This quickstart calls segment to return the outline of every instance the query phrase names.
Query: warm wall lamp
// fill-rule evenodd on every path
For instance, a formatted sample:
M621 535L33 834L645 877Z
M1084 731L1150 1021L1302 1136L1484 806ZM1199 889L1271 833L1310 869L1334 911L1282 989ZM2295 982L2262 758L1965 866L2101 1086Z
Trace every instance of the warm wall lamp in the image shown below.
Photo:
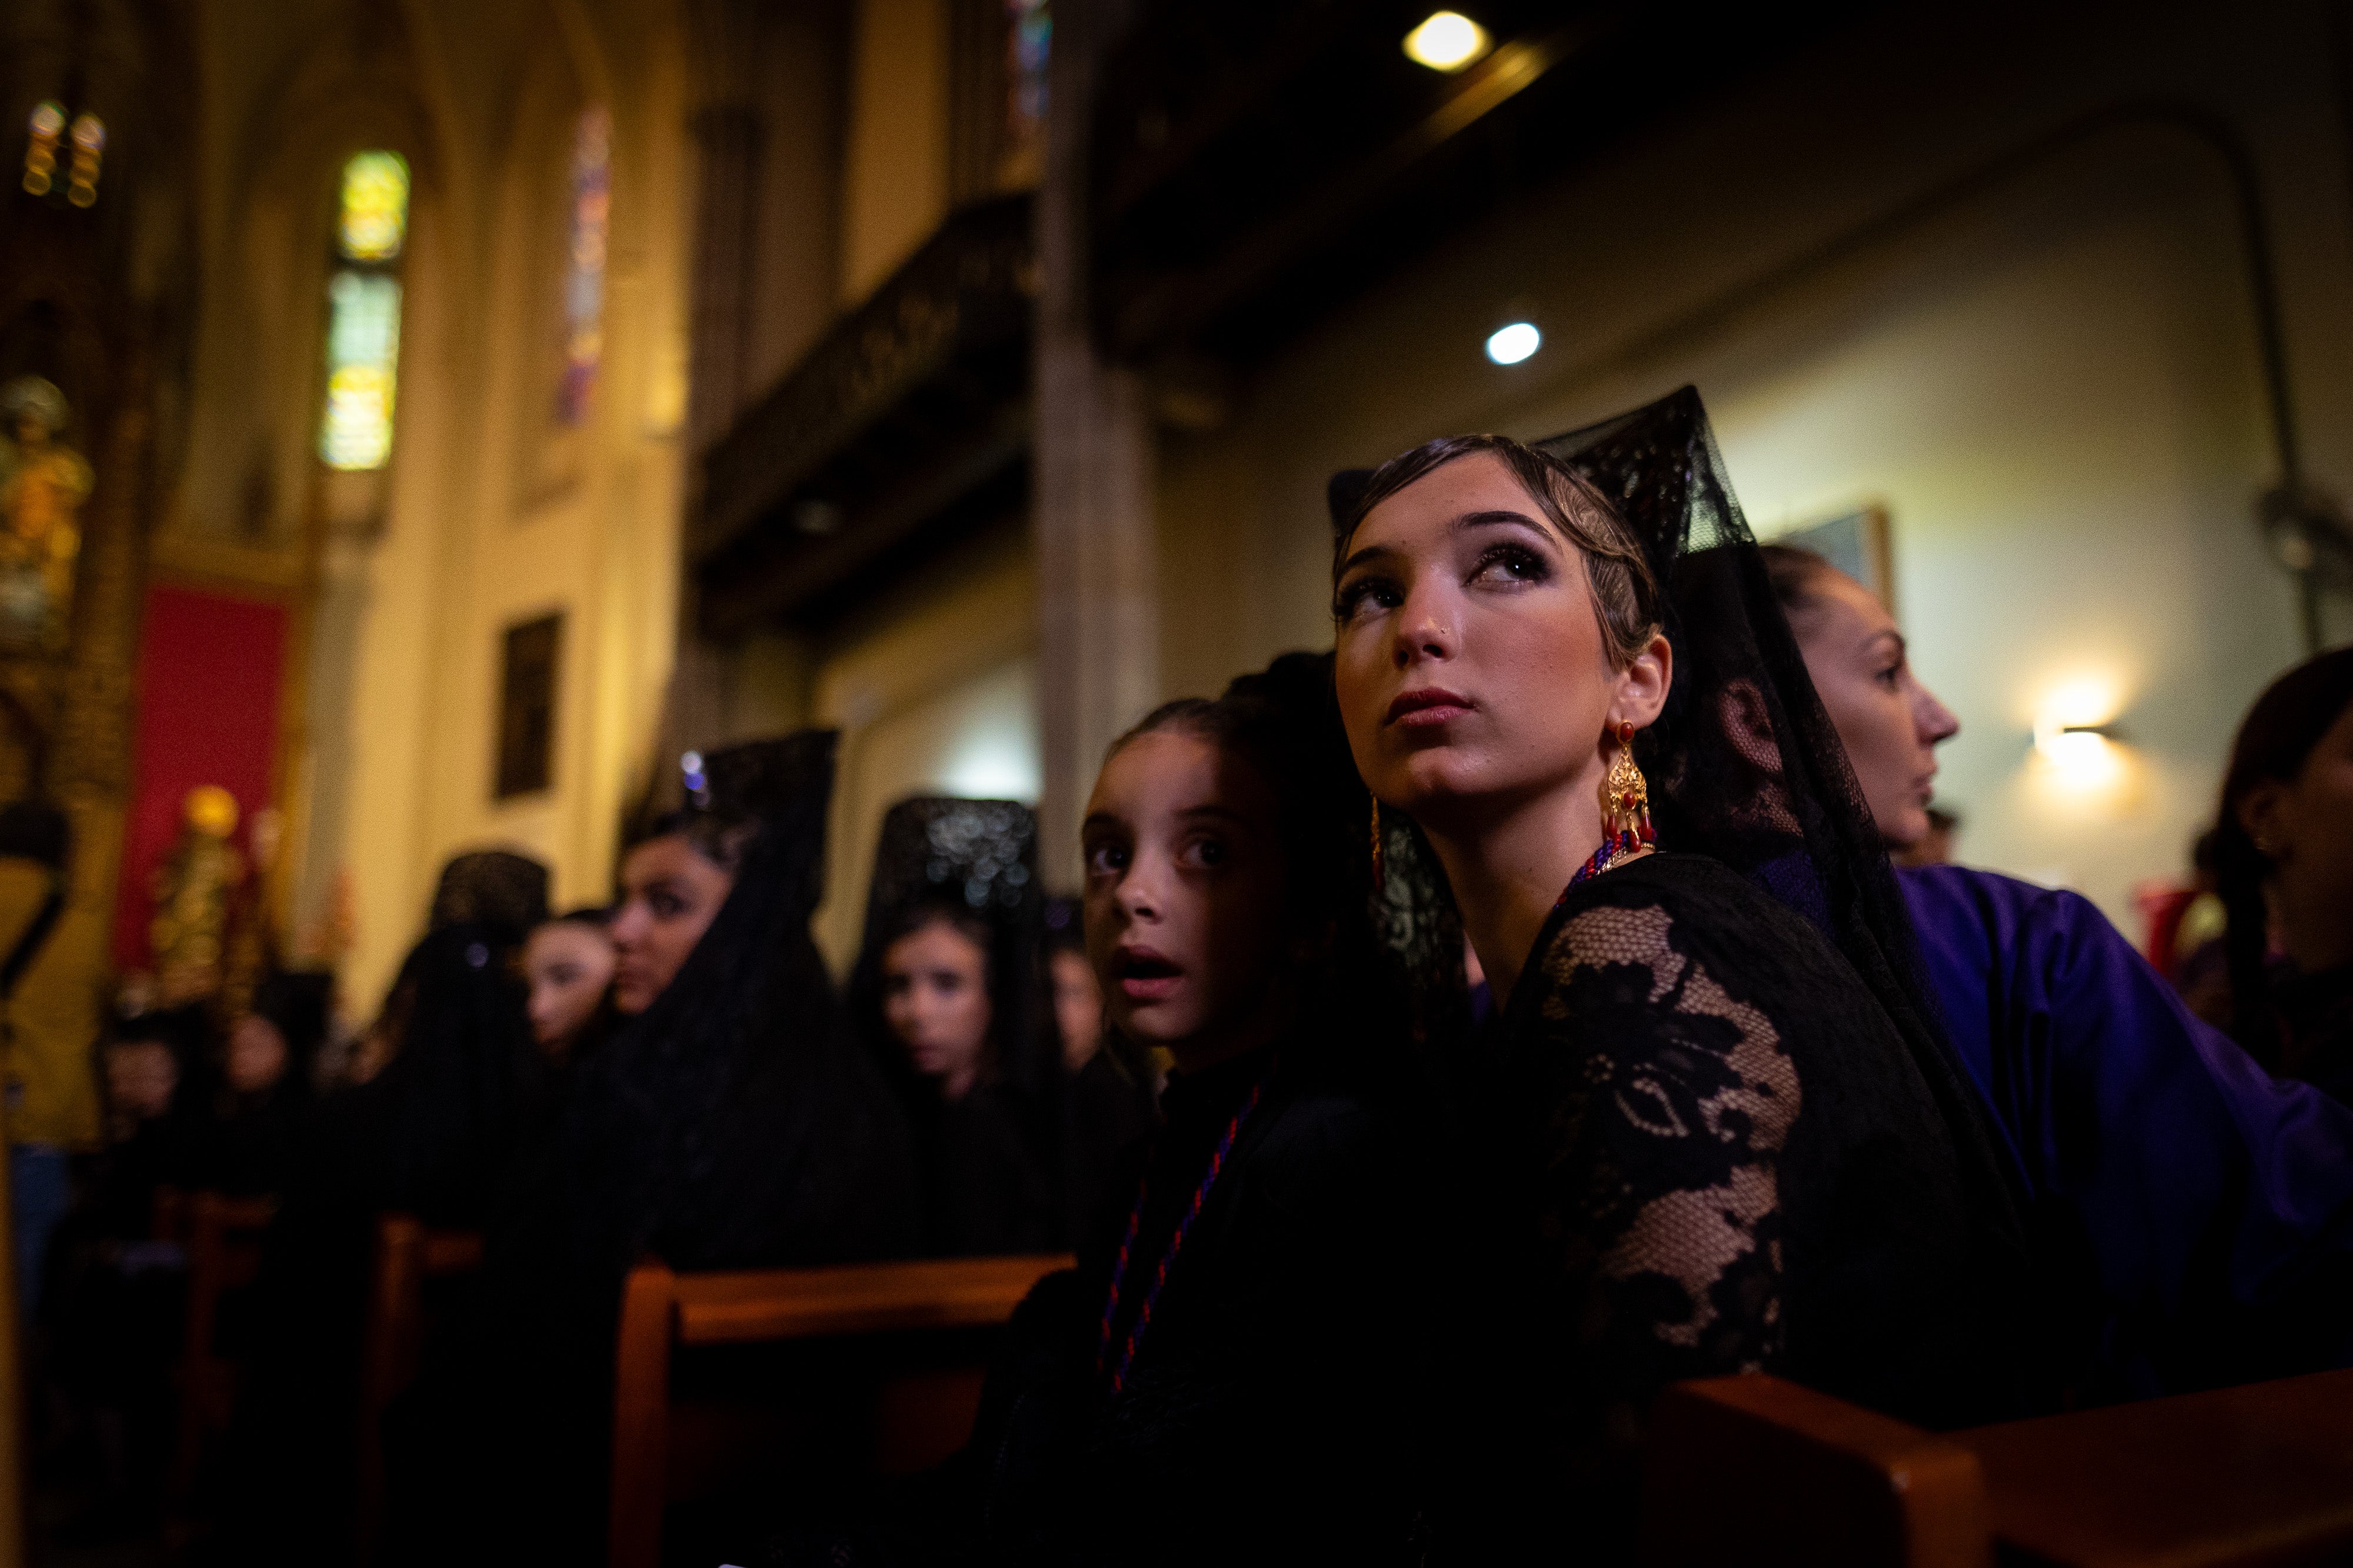
M2072 793L2105 792L2124 783L2133 771L2132 754L2116 721L2123 702L2123 691L2114 678L2093 676L2074 679L2049 692L2035 713L2031 756L2047 770L2049 778Z
M1470 18L1453 11L1440 10L1430 15L1405 37L1402 47L1409 58L1431 69L1450 73L1461 71L1485 56L1493 48L1492 40L1485 29Z

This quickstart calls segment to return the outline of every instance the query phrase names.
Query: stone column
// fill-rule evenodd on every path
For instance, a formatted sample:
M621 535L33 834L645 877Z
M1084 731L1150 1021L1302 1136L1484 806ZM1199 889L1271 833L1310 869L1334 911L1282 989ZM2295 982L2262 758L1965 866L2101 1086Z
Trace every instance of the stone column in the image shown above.
M745 362L752 321L752 285L758 186L757 163L762 133L758 113L746 102L721 100L708 103L693 115L691 125L699 168L696 216L688 431L691 451L698 455L728 428L747 395Z
M1113 0L1076 0L1056 8L1043 169L1036 204L1039 272L1034 390L1033 544L1039 595L1039 700L1042 768L1040 866L1050 889L1067 889L1078 877L1078 826L1105 746L1161 698L1153 427L1145 389L1134 373L1104 362L1094 344L1090 317L1087 159L1096 61L1116 31L1124 6Z

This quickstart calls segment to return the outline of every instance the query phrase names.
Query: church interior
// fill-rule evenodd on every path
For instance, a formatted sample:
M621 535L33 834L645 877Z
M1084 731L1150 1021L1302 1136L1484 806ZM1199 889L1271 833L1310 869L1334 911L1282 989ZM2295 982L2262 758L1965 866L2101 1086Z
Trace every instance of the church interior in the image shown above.
M428 1451L504 1209L352 1174L378 1124L335 1103L397 1080L404 1030L493 1005L435 978L435 933L486 922L524 882L512 971L554 914L638 908L633 852L750 767L820 768L796 919L849 1019L872 985L900 834L932 882L1071 921L1098 773L1155 708L1335 643L1333 479L1454 431L1542 439L1694 385L1755 538L1813 551L1871 592L1938 710L1930 857L2075 893L2200 1017L2198 951L2225 942L2209 848L2243 717L2275 679L2353 637L2353 12L2334 0L1929 9L1839 0L1785 7L1359 0L5 0L0 36L0 1009L10 1246L0 1249L0 1565L444 1561ZM2326 1563L2352 1551L2348 1352L2243 1387L2219 1377L1939 1434L1789 1384L1788 1404L1671 1390L1651 1428L1641 1563ZM545 1562L921 1562L735 1544L800 1479L913 1475L963 1448L1000 1325L1082 1239L1075 1221L907 1264L778 1252L826 1281L773 1297L653 1244L585 1323L597 1474ZM153 1151L234 1106L255 1131L185 1167ZM2353 1258L2353 1199L2299 1198L2330 1242L2299 1280ZM287 1184L323 1150L359 1243ZM302 1341L340 1392L296 1396L271 1348ZM413 1165L429 1141L407 1100L383 1146ZM560 1121L583 1101L552 1077L517 1100ZM1748 1537L1692 1524L1722 1500Z

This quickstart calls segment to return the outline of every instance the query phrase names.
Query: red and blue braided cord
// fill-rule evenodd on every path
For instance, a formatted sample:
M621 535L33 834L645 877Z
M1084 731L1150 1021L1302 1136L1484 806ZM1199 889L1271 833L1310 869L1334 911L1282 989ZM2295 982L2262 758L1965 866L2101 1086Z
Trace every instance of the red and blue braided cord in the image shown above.
M1230 1121L1211 1155L1207 1170L1155 1268L1154 1277L1111 1376L1111 1392L1116 1394L1121 1389L1174 1261L1201 1210L1245 1120L1259 1102L1267 1079L1263 1078L1252 1087ZM1147 1191L1141 1184L1115 1260L1099 1335L1096 1376L1102 1376L1114 1331L1114 1321L1133 1247L1138 1234Z
M1634 830L1627 829L1607 838L1574 874L1556 902L1556 907L1567 900L1569 890L1598 874L1610 864L1621 854L1630 854L1653 839L1647 831L1638 834Z

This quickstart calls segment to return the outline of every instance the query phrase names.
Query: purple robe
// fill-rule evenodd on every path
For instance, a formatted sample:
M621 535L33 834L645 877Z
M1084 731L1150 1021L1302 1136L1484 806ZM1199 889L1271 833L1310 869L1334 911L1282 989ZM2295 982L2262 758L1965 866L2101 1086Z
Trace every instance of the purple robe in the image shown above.
M2059 1375L2088 1403L2318 1369L2353 1361L2353 1110L2305 1083L2272 1079L2227 1037L2195 1018L2163 980L2087 900L1982 871L1941 866L1898 872L1948 1034L1984 1097L2026 1190L2045 1298L2033 1304Z

